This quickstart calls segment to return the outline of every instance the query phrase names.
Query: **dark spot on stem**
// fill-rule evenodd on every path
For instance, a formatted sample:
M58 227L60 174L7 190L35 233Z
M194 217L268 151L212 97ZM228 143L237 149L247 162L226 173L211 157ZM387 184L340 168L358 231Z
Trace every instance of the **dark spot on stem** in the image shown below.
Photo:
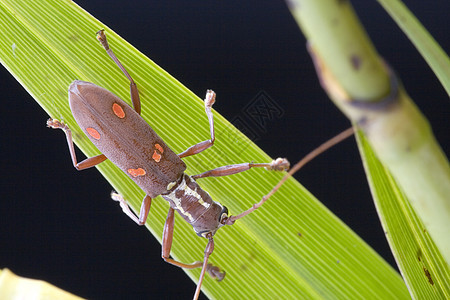
M361 57L360 59L359 55L353 54L350 59L352 65L355 70L359 70L360 67L362 63Z

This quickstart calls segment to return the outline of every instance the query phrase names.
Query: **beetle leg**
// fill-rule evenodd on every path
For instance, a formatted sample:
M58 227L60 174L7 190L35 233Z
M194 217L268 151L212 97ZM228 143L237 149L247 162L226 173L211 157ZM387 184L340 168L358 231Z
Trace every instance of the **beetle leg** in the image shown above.
M179 267L191 269L201 267L203 262L198 261L191 264L187 264L176 261L170 258L170 253L172 245L173 240L174 224L175 220L174 215L174 208L169 208L168 215L164 227L162 241L162 258L167 262Z
M278 158L270 163L246 163L230 165L221 167L211 170L205 172L201 174L190 176L195 179L207 177L214 177L225 176L235 174L249 170L250 168L259 167L264 167L269 170L282 171L289 169L289 163L286 159Z
M174 225L174 208L169 208L168 215L164 227L162 241L162 258L167 262L178 267L183 268L192 269L202 267L202 271L199 283L200 287L203 277L204 273L207 272L214 278L219 280L219 281L223 279L225 275L225 272L221 272L219 268L211 264L207 263L209 257L212 252L214 247L214 243L212 237L209 238L208 244L205 250L204 262L198 261L190 264L182 263L170 258L170 253L173 239Z
M211 110L212 106L215 102L216 95L214 91L208 90L206 94L204 102L205 102L205 109L209 122L211 139L204 141L192 146L183 152L178 155L181 158L197 154L205 150L213 145L215 140L214 126L213 115Z
M92 157L88 158L84 160L79 163L77 161L76 153L74 147L71 131L69 127L65 124L55 119L47 119L47 126L56 129L60 129L65 132L67 141L69 148L70 153L74 167L78 170L83 170L94 166L106 160L108 158L102 154Z
M101 43L107 53L116 64L121 70L128 79L130 82L130 89L131 99L135 110L139 115L141 112L141 107L138 89L134 81L125 68L120 62L113 52L110 48L106 38L106 36L103 29L97 32L97 38Z
M140 226L144 225L148 216L150 210L152 198L150 196L146 195L143 200L141 206L140 213L138 219L136 216L130 209L124 198L119 194L112 191L111 196L111 197L114 201L118 201L124 213Z
M214 241L212 235L208 237L208 243L205 249L204 254L204 259L201 272L195 293L193 298L194 300L198 299L201 290L201 286L204 278L205 272L208 271L208 266L211 266L208 263L209 256L210 256L214 249Z

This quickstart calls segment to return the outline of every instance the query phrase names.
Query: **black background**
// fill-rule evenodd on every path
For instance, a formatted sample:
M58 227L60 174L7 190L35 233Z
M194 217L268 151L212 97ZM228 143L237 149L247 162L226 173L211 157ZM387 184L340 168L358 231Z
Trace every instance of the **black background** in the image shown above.
M19 275L43 279L81 296L93 299L136 298L190 298L196 287L182 271L163 262L160 256L160 244L143 228L139 228L122 213L118 205L108 197L112 187L94 170L78 173L72 166L64 139L45 127L47 116L5 69L1 68L2 125L0 211L0 268L10 268ZM305 49L305 40L283 1L110 1L91 0L76 2L110 27L202 98L209 87L219 94L214 108L231 121L263 89L284 111L282 118L272 120L255 142L272 157L285 156L293 163L324 141L349 126L348 122L328 99L318 84L311 61ZM391 264L395 264L381 229L364 175L354 140L348 140L317 159L297 174L296 178L352 228ZM407 90L430 121L437 137L447 155L450 148L448 137L450 111L447 95L425 62L387 14L376 1L356 1L355 8L381 55L396 69ZM450 45L448 38L450 1L407 1L408 5L447 52ZM127 256L132 250L134 257Z

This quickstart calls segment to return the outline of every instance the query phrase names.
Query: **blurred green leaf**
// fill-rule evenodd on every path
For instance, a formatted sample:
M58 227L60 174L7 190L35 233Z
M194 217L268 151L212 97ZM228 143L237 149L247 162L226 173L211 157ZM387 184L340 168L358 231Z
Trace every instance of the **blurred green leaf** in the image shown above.
M378 0L380 3L411 41L427 62L449 95L450 95L450 58L420 22L404 4L404 3L398 0Z

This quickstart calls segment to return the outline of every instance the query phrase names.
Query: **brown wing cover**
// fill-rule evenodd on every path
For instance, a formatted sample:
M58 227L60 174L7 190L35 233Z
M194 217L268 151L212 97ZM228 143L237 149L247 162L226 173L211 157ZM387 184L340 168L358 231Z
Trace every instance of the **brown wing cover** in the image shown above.
M163 141L145 121L127 104L111 92L92 83L81 81L74 81L69 88L69 100L72 112L76 121L97 148L132 179L152 198L167 192L167 185L177 180L183 173L187 166ZM94 138L88 133L87 128L92 128L99 132L100 138ZM113 112L114 103L118 104L123 109L124 115Z

